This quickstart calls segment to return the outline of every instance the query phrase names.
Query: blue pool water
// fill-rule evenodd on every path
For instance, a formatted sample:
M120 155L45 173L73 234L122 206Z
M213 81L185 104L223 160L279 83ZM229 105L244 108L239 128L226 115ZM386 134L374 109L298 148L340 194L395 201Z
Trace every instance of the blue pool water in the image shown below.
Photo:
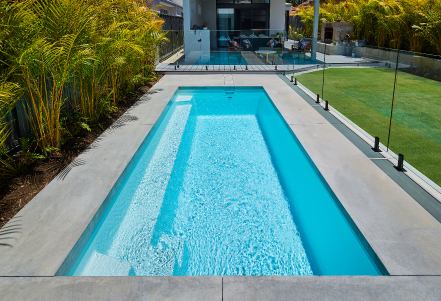
M224 51L226 52L217 52L203 53L200 58L199 58L195 64L196 65L248 65L246 61L243 57L240 52L230 52Z
M193 63L190 64L199 65L248 65L247 61L243 57L240 52L213 51L211 52L201 52L203 53L198 55L201 56ZM291 64L299 65L312 64L310 56L297 53L283 53L283 65L293 65ZM259 65L263 65L267 64L265 57L265 55L259 55L258 57L261 61L257 60ZM180 62L182 64L187 64L185 57L181 57ZM319 60L315 60L314 64L322 64L323 62ZM281 64L280 59L276 61L279 65ZM282 57L280 53L276 56ZM256 54L253 52L249 52L251 53ZM243 53L247 53L246 51Z
M80 250L71 256L71 262L65 275L125 276L172 275L377 275L386 271L352 222L262 88L207 88L203 89L178 89L153 133L149 135L132 160L132 166L120 180L115 195L109 199L86 241L80 243Z

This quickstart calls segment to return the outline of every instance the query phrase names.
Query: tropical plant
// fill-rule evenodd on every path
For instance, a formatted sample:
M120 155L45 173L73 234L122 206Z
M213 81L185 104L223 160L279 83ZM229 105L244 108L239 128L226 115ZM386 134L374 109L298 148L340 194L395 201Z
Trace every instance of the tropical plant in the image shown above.
M23 99L25 110L35 138L45 156L50 155L52 148L60 148L63 134L67 131L62 127L63 111L70 111L79 120L87 120L94 125L103 113L114 111L121 94L133 88L133 83L139 83L139 79L146 78L153 72L158 47L164 38L160 30L163 22L142 0L108 0L104 1L86 0L35 0L13 1L0 0L0 40L9 42L1 44L0 61L11 75L11 81L23 88Z
M289 25L288 38L294 40L298 40L302 38L303 38L304 34L305 31L301 28L297 28L293 29L291 25Z
M42 154L36 153L36 149L38 146L38 144L33 145L35 141L28 138L20 138L19 143L20 141L21 150L19 153L12 157L8 154L6 148L0 149L0 177L12 177L17 176L23 174L27 170L28 166L32 164L36 160L45 158ZM51 151L58 149L52 148Z
M424 36L413 26L423 22L423 18L419 12L423 6L427 5L427 0L401 0L401 4L403 8L403 13L401 17L403 21L402 23L403 27L402 28L405 33L405 37L407 41L410 51L417 52L421 52L424 42Z
M11 132L10 126L10 122L6 121L10 111L13 107L17 99L19 89L17 85L9 82L4 81L0 81L0 176L3 169L7 169L10 165L8 154L7 156L8 151L5 145L5 143Z
M412 26L419 31L426 39L426 40L436 48L437 52L441 55L441 0L431 0L428 4L421 7L419 13L423 19L418 25Z
M9 122L6 121L7 116L15 104L17 99L19 88L16 84L9 82L4 81L0 81L0 149L5 148L5 144L6 140L9 136L11 130L9 126Z
M373 44L379 46L383 46L400 49L404 43L412 51L421 51L425 43L431 44L435 49L437 53L441 54L441 0L347 0L336 4L333 0L320 5L320 20L324 19L329 22L333 22L339 17L344 21L352 22L354 26L354 38L368 40ZM312 30L314 13L313 8L300 8L298 13L306 27L306 34L311 36ZM321 30L321 22L318 29Z

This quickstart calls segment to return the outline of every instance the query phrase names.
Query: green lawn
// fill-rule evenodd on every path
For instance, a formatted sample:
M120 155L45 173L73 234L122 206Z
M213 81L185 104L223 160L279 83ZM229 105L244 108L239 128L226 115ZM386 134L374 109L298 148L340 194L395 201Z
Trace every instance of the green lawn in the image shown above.
M441 183L441 83L433 80L427 79L402 72L398 72L398 76L390 144L390 149L396 153L402 153L407 161L440 186ZM328 100L331 105L371 135L380 137L380 142L386 145L387 140L393 90L395 70L391 69L367 68L332 68L325 70L324 100ZM316 94L322 94L323 71L317 71L297 76L298 81Z

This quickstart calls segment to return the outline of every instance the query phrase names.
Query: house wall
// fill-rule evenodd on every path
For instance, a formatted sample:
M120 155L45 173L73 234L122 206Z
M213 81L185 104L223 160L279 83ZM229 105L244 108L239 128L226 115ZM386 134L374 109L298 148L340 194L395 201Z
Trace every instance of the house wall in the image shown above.
M217 48L217 32L214 30L217 30L217 20L216 1L214 0L203 0L202 5L202 15L204 16L204 20L202 22L206 21L209 23L208 28L211 31L210 36L210 48L214 49Z
M204 1L200 0L183 0L184 26L184 30L191 30L193 25L195 24L199 26L202 26L203 21L204 23L202 9L203 7L202 2ZM201 8L201 15L199 15L198 10L199 5Z
M277 31L280 31L285 29L285 0L271 0L270 3L270 27L269 29Z
M211 39L215 44L215 35L210 32L216 29L216 2L212 0L183 0L184 12L184 28L185 32L184 37L184 41L185 57L186 63L193 63L197 61L201 55L210 57L209 56L211 45ZM194 24L202 27L205 20L209 23L208 30L199 30L195 31L191 30ZM212 47L216 47L214 43Z
M186 31L191 29L190 22L190 18L187 17L191 15L190 12L190 0L183 0L183 6L184 24L184 30Z
M216 0L184 0L184 30L190 30L194 24L202 26L205 21L209 22L208 29L212 30L216 29ZM187 20L187 16L190 16L190 20ZM199 14L199 6L200 8L201 14Z
M216 13L216 1L214 0L202 0L202 5L203 15L205 19L201 22L207 21L209 23L208 28L208 29L212 30L216 30Z

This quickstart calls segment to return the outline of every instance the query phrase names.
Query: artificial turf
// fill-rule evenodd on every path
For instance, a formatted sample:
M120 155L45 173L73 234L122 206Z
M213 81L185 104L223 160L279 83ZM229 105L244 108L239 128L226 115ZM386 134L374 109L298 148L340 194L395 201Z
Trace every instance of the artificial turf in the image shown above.
M393 116L389 148L394 152L404 154L404 159L441 187L441 83L433 80L398 71ZM298 81L314 93L321 95L324 100L328 100L329 104L371 135L380 137L380 141L386 146L387 143L395 74L395 69L377 68L331 68L325 70L323 97L322 92L323 71L317 71L296 76Z

